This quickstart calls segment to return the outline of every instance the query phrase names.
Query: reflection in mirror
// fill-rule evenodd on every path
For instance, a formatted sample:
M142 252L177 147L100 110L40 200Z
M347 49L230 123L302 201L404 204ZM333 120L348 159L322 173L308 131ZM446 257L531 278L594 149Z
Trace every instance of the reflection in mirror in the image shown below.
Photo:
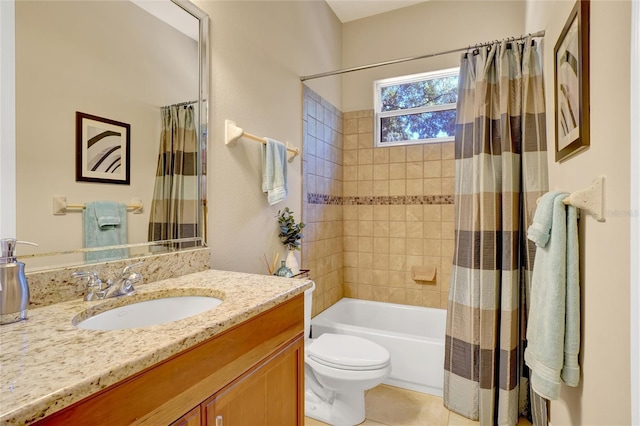
M145 1L140 4L169 6L171 16L178 16L192 28L179 31L183 24L169 24L130 1L102 1L94 2L17 0L15 6L16 48L16 192L17 239L39 243L39 247L21 250L19 254L30 270L81 264L87 261L99 261L132 256L203 245L205 212L203 163L206 157L206 109L208 66L208 16L191 3L181 0ZM83 145L77 146L76 111L130 125L130 155L119 159L130 164L130 184L76 181L76 158ZM92 245L86 237L89 224L86 207L60 215L53 215L52 204L54 196L65 196L69 204L94 206L93 202L100 202L99 209L106 207L106 217L116 218L115 224L97 218L99 229L123 227L117 238L109 238ZM132 199L141 199L143 207L141 214L113 210L114 206L130 204ZM93 140L108 141L111 130L97 125L93 130L96 134ZM110 250L80 250L94 245L110 246ZM96 146L86 136L85 149L90 157L89 146ZM62 257L51 257L50 253L62 253ZM116 146L107 142L106 149ZM111 246L123 247L114 251Z

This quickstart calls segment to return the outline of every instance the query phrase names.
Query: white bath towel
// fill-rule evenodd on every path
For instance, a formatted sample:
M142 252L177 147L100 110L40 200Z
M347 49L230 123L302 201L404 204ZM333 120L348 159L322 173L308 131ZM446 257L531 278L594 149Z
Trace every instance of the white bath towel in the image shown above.
M579 266L577 228L577 212L574 206L565 206L561 201L569 194L558 192L552 192L544 195L538 204L532 225L528 228L528 238L535 243L537 247L531 286L531 297L527 331L527 348L525 352L525 362L531 369L531 383L534 391L545 398L552 400L559 398L561 380L571 386L577 386L579 381L579 370L578 359L580 328L579 313L580 307L578 273Z
M262 148L263 170L263 177L262 190L267 193L269 205L273 205L285 199L288 193L287 176L287 150L285 145L278 141L269 138L265 138L267 142Z

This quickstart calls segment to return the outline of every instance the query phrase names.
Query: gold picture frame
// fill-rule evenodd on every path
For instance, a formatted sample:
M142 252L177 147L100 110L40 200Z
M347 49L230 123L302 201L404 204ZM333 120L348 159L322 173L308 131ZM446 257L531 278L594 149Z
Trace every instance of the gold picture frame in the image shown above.
M563 161L584 150L590 145L589 124L589 15L590 4L588 0L578 0L575 5L562 31L554 49L554 89L555 111L555 162Z

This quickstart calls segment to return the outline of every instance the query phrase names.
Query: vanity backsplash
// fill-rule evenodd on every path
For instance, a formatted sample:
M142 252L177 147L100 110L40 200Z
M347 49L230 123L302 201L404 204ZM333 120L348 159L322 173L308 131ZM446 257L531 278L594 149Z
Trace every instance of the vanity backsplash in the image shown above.
M210 269L210 248L200 248L192 250L184 250L176 252L140 257L129 259L34 272L26 272L30 290L30 308L36 308L83 297L86 291L86 280L77 278L71 278L72 273L78 271L87 271L96 272L102 280L119 277L124 267L139 262L143 263L134 269L142 275L143 281L139 285Z

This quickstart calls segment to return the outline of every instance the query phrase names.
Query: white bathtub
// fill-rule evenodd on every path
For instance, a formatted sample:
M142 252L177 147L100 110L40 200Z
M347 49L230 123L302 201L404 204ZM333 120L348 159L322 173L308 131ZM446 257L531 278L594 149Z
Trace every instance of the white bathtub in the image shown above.
M444 359L444 350L446 315L446 310L346 298L339 301L312 319L311 323L313 339L326 332L359 336L370 340L386 348L390 352L392 370L390 375L384 383L403 388L442 397L443 391Z

